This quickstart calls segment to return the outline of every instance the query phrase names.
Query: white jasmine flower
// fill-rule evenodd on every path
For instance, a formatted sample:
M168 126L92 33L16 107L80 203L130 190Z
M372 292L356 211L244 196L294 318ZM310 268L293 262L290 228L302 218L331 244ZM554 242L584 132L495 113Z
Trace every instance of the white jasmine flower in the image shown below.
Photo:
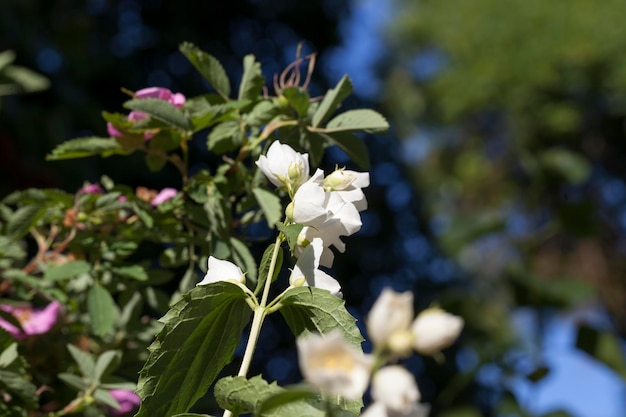
M360 211L367 209L367 201L362 189L368 187L370 183L369 172L359 172L342 169L337 169L326 177L323 182L323 186L325 191L338 195L344 202L351 203Z
M398 293L389 288L385 288L380 295L372 307L367 318L367 324L368 334L375 345L382 347L388 347L395 353L404 355L410 353L413 343L413 335L409 330L414 317L413 302L413 295L410 291Z
M210 256L208 260L208 269L202 281L201 281L196 285L205 285L220 281L233 281L236 283L241 284L245 282L245 276L241 269L231 262L225 260L221 260L214 257Z
M461 317L450 314L439 308L430 308L420 313L414 321L411 327L414 337L414 346L415 350L423 354L430 355L438 353L443 349L451 345L458 337L464 326L464 322Z
M421 396L414 378L407 370L400 366L388 366L380 369L373 377L371 390L372 398L377 402L384 404L385 408L395 413L408 413L416 403L420 400Z
M372 359L347 343L339 330L335 330L325 335L312 334L297 341L298 347L300 368L305 379L313 386L330 395L338 395L349 400L360 399L368 386Z
M293 219L296 223L305 224L317 224L323 222L328 215L328 211L326 208L327 196L321 185L323 178L323 171L318 168L311 178L299 187L293 198Z
M266 156L262 154L256 162L257 165L271 182L277 187L284 187L291 191L295 190L309 178L309 169L308 154L301 154L297 152L289 146L275 141L269 148Z
M323 244L321 239L316 238L302 251L290 276L289 280L291 285L297 285L312 286L327 290L337 297L342 297L341 287L337 280L319 269L320 257L323 251Z

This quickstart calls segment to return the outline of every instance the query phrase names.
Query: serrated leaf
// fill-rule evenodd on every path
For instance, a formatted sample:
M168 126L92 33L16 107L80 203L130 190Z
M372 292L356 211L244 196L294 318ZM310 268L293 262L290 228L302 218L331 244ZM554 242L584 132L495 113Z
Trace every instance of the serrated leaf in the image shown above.
M46 156L46 160L58 160L78 158L97 155L108 156L122 151L122 148L115 138L87 137L83 137L67 141L57 146L51 153Z
M236 285L224 281L197 287L182 297L161 320L164 326L149 349L151 354L140 374L138 391L143 403L136 417L168 417L175 414L187 412L198 399L203 396L224 366L231 361L235 350L240 340L243 329L249 321L251 312L246 302L246 294Z
M328 291L313 287L297 287L287 291L281 301L282 306L280 311L293 333L297 337L305 336L311 332L325 334L335 329L339 329L347 341L356 348L361 349L361 342L364 340L356 324L356 319L345 309L345 301L333 295Z
M46 211L45 207L28 205L20 208L13 213L6 224L6 234L13 239L19 239L26 235L31 228L43 217Z
M265 397L261 402L257 408L257 414L261 415L265 415L269 412L275 409L297 401L308 399L313 399L317 397L317 393L311 390L311 388L304 385L299 386L284 387L285 389Z
M359 138L353 134L348 132L334 132L336 133L322 134L330 143L338 146L360 167L364 169L369 169L370 164L369 157L369 152L364 142Z
M204 52L191 43L186 42L180 45L180 50L198 71L220 95L227 99L230 94L230 82L226 73L226 72L221 64L216 58L205 52Z
M267 222L269 228L274 228L276 223L278 223L282 217L283 213L282 205L279 197L274 193L258 187L253 189L253 193L258 203L262 210Z
M169 102L155 98L145 98L141 99L133 99L125 102L123 106L128 109L133 110L140 111L147 114L152 117L165 123L172 127L185 131L193 129L191 123L187 116L179 109Z
M87 309L90 316L92 329L96 335L101 336L109 334L113 331L115 323L117 308L114 300L109 292L104 287L99 284L95 284L87 293Z
M325 120L332 115L340 103L352 93L352 86L350 78L345 74L333 90L332 88L327 92L315 113L312 120L312 126L317 127Z
M80 371L84 376L89 378L93 377L95 369L95 362L92 356L72 344L68 344L67 348L69 352L78 366Z
M387 120L379 113L370 109L358 109L344 112L329 121L325 129L326 133L346 131L351 132L360 131L374 133L386 131L389 127Z
M214 391L215 399L222 408L230 410L235 414L247 413L254 412L265 397L283 390L275 382L271 384L267 382L259 375L250 379L240 376L233 377L229 376L221 379L216 383Z
M265 251L262 258L260 265L258 278L256 286L254 293L259 294L262 290L264 286L268 276L271 262L272 255L276 244L271 244ZM283 255L282 248L279 247L274 271L271 279L273 283L280 272L282 266L283 260Z
M265 81L262 75L260 63L256 61L254 55L245 55L243 63L244 67L238 95L238 100L248 99L254 101L258 99Z
M46 269L44 275L44 280L55 281L59 281L71 279L76 277L91 270L91 266L88 262L81 260L76 260L64 264L58 265L54 265Z

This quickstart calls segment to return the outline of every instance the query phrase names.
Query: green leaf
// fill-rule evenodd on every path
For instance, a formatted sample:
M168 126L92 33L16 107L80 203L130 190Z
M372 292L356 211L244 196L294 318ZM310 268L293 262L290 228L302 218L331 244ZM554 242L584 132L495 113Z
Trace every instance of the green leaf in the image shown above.
M339 329L347 341L356 348L361 349L361 342L364 340L356 324L356 319L345 309L345 301L331 294L326 290L313 287L297 287L287 291L281 301L282 306L280 311L293 333L297 337L305 336L311 332L325 334L335 329Z
M90 316L92 329L96 335L101 336L109 334L113 332L117 312L117 308L115 302L109 292L102 286L96 283L87 293L87 309Z
M130 265L128 266L124 266L120 267L112 268L112 272L122 277L127 278L134 279L140 281L148 281L148 275L145 269L140 265Z
M232 251L233 259L238 266L246 273L246 278L249 288L255 288L257 281L257 264L247 245L241 241L233 237L231 237L229 241Z
M58 374L59 379L60 379L79 391L85 391L89 388L90 384L82 378L76 375L68 373L62 373Z
M171 417L214 417L207 414L186 413L181 413L173 416Z
M268 276L272 255L276 244L271 244L265 251L262 258L259 270L259 276L254 293L257 294L261 292L264 286ZM283 260L283 253L282 248L279 248L274 271L271 279L273 283L280 272L282 266Z
M239 90L238 97L239 100L248 99L254 101L258 99L265 81L262 75L260 63L256 61L254 55L246 55L243 62L244 68Z
M359 166L364 169L368 169L370 165L368 149L363 141L352 133L346 132L334 132L336 133L322 134L329 142L338 146Z
M215 126L213 130L209 133L207 143L208 150L209 150L217 154L221 154L233 151L243 144L243 133L239 120L236 121L226 121Z
M184 131L191 130L192 126L190 121L186 115L172 104L166 101L155 98L146 98L144 99L133 99L124 103L124 107L133 110L140 111L173 127Z
M67 141L57 146L51 153L46 156L46 160L58 160L79 158L96 155L107 156L121 152L122 148L115 138L87 137L83 137Z
M115 409L119 409L120 405L111 395L107 390L98 388L94 391L93 396L96 401L101 404L106 405Z
M158 172L164 167L167 162L167 156L163 153L159 152L157 153L150 153L146 154L145 159L147 166L151 172Z
M83 351L77 347L71 344L66 344L67 348L69 352L78 366L80 371L85 377L92 378L95 372L95 361L91 355Z
M626 358L619 339L616 335L609 332L601 331L585 324L580 324L578 330L576 344L577 348L587 353L599 361L608 366L624 378L626 378Z
M539 158L544 167L560 176L572 185L579 185L585 182L591 173L591 167L589 161L580 154L563 148L554 148L545 151L540 154Z
M284 89L281 93L287 100L291 106L295 109L299 117L301 118L306 116L310 103L310 98L308 93L305 89L301 87L296 86Z
M26 235L33 226L45 215L46 209L45 207L29 205L20 208L12 214L7 223L6 228L6 234L15 239L19 239Z
M44 280L54 281L58 281L67 280L78 276L91 270L91 265L87 262L83 260L76 260L64 264L58 265L54 265L46 269L44 276Z
M261 415L265 415L269 412L275 409L297 401L308 399L313 399L317 397L317 393L309 387L305 385L285 387L285 389L265 397L261 402L257 409L257 414Z
M285 226L283 224L277 223L277 227L283 234L287 238L288 244L292 253L293 253L294 249L297 244L298 237L304 226L305 225L299 224L292 224Z
M356 110L350 110L338 115L327 124L325 131L329 133L334 132L346 131L350 132L361 131L373 133L382 132L386 131L389 127L388 123L382 115L370 109L358 109Z
M224 281L197 287L182 297L161 320L164 326L157 336L156 341L149 347L150 355L140 375L138 391L143 403L136 417L166 417L188 411L195 402L204 395L224 366L231 361L235 350L240 341L242 331L250 319L251 311L245 300L247 296L238 286Z
M0 368L6 368L12 364L19 356L17 348L17 342L12 342L8 347L4 349L0 355Z
M352 93L352 85L348 76L344 75L333 90L332 88L327 92L315 113L312 120L312 126L317 127L325 120L332 115L340 103Z
M114 350L110 350L102 353L97 359L95 364L94 373L94 379L99 381L113 371L119 366L121 359L122 355L120 351Z
M214 394L218 403L222 408L230 410L236 415L246 413L252 413L258 416L271 417L289 417L294 416L323 417L327 416L327 407L334 408L330 405L327 405L319 401L304 401L318 396L313 391L298 387L287 389L278 386L276 382L268 383L259 375L249 379L239 376L234 377L230 376L221 379L216 383ZM355 416L340 410L333 410L332 416Z
M204 52L191 43L186 42L180 45L180 50L198 71L220 95L227 99L230 94L230 82L226 73L226 72L220 62L215 58L207 53Z
M15 57L15 52L12 50L5 50L7 51L0 52L0 71L1 71L9 65L14 62L16 55Z
M20 373L4 370L0 370L0 390L9 392L20 398L28 408L34 408L37 406L38 400L37 388L33 384L28 381L26 376Z
M3 75L15 83L19 87L21 91L26 93L39 91L47 89L51 82L45 77L25 67L12 65L3 69Z
M278 223L282 217L283 211L280 198L274 193L258 187L252 190L255 197L265 216L267 223L270 228L274 228L276 223Z

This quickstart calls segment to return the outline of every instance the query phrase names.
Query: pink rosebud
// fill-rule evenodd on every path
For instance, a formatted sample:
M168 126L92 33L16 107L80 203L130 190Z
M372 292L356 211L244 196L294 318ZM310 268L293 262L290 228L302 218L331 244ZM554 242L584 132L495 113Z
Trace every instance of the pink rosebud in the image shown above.
M152 206L157 206L173 198L178 194L178 190L177 190L173 188L163 188L151 201Z
M99 184L92 184L88 183L81 188L80 192L86 194L103 194L103 191Z
M122 134L112 123L108 122L107 123L107 133L112 137L120 137L123 135Z
M186 98L183 94L179 93L172 93L172 91L166 88L158 87L148 87L135 92L135 98L141 99L150 98L155 98L166 101L177 107L182 106L186 102Z
M27 338L28 336L42 334L48 332L55 324L60 314L62 306L58 301L53 301L42 309L34 309L29 306L0 305L0 309L13 315L21 323L22 331L8 322L0 318L0 326L17 339L21 340Z
M119 410L111 407L107 407L110 414L116 416L123 416L135 410L139 407L140 403L140 398L137 394L130 390L120 389L113 389L108 392L120 405Z

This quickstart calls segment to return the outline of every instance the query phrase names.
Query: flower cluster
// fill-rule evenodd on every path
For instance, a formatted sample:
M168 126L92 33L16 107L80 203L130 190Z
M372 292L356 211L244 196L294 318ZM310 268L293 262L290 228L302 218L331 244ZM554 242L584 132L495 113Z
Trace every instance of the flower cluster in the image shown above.
M186 101L186 97L180 93L172 93L172 91L166 88L160 87L149 87L136 91L133 98L140 99L154 98L168 102L178 108L182 107ZM131 122L137 122L146 119L148 115L140 111L130 111L126 119ZM120 137L124 134L109 121L107 124L107 132L112 137ZM155 133L151 132L145 132L143 137L147 140L151 139Z
M298 239L297 255L301 255L303 250L316 238L320 239L324 248L319 259L320 265L331 267L335 256L329 248L333 246L342 253L345 249L345 244L341 241L341 236L349 236L360 230L362 224L359 212L367 209L367 202L362 189L369 186L369 173L361 173L343 169L338 169L324 178L324 172L318 168L312 176L309 176L308 154L300 154L287 145L275 141L268 150L267 157L261 156L256 163L273 185L288 190L292 201L287 208L287 216L289 220L305 226L302 230Z
M309 383L327 394L340 396L349 399L361 398L371 381L371 392L374 402L363 415L369 417L420 417L428 415L429 407L419 403L421 396L414 377L405 369L396 365L383 366L379 369L372 365L408 356L413 349L422 354L435 355L455 341L463 328L463 319L436 308L425 310L414 319L413 306L413 294L409 292L397 293L390 289L385 289L374 304L367 318L368 333L375 347L373 355L367 355L351 346L338 330L331 332L326 335L312 335L298 340L299 362L304 377Z

